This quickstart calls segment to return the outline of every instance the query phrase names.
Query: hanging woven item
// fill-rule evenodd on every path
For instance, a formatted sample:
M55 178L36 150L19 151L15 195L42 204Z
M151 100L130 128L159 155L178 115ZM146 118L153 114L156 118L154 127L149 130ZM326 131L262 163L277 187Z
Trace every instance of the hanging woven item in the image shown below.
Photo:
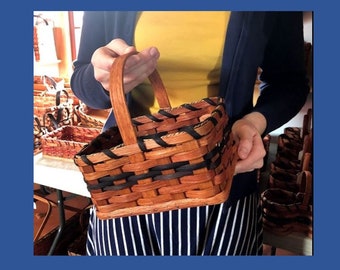
M232 135L223 99L219 97L211 97L172 108L160 76L156 69L149 77L155 95L161 109L157 113L150 115L143 115L132 119L126 103L123 85L123 71L125 62L131 53L117 58L111 68L110 81L110 96L113 110L117 124L101 134L75 155L74 160L83 175L99 218L104 219L166 211L176 209L222 203L228 198L237 159L237 147Z

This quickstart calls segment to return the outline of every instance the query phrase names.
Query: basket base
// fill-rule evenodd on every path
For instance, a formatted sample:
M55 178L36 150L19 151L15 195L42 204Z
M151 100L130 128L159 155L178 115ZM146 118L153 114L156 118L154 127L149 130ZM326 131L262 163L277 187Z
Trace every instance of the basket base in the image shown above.
M157 205L139 206L120 209L108 212L103 212L96 210L96 214L98 218L103 220L122 217L141 215L148 214L156 213L173 210L195 207L213 205L225 202L229 197L232 181L232 179L226 182L225 189L216 195L209 198L197 199L199 198L187 199L189 198L175 200L170 202L158 203Z

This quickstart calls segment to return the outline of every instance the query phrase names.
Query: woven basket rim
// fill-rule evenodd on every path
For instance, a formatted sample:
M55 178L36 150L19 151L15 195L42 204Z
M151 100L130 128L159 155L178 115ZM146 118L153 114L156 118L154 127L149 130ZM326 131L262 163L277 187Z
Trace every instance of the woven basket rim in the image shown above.
M187 127L193 127L191 128L196 129L204 126L207 125L211 122L211 118L213 114L217 114L219 113L215 112L216 108L222 105L222 107L223 111L225 107L223 103L218 103L215 107L214 111L210 114L211 115L202 121L189 126ZM185 131L180 131L177 130L173 131L167 132L159 138L166 140L167 138L179 136L183 134L187 134L187 132ZM124 142L109 148L112 151L125 147L130 145L125 145ZM146 136L141 135L143 136L137 136L137 138L142 139L145 143L146 144L150 141L155 141L151 138L142 138ZM97 155L102 153L102 151L99 151L94 153L88 154L84 154L87 156L93 155ZM107 132L108 132L113 129L117 129L119 133L119 130L117 126L114 126L109 128ZM144 115L142 116L137 116L134 120L143 118L148 117ZM81 150L75 157L77 158L83 155ZM186 104L182 104L182 105L172 108L174 109L181 108ZM189 104L199 103L203 101L204 100L202 100L195 102ZM105 131L98 136L105 136ZM152 116L158 115L162 116L161 114L157 113ZM228 118L226 118L225 120L226 124L228 122ZM167 109L167 111L172 111L172 109ZM201 136L206 136L209 132L205 134ZM220 97L215 97L218 98Z

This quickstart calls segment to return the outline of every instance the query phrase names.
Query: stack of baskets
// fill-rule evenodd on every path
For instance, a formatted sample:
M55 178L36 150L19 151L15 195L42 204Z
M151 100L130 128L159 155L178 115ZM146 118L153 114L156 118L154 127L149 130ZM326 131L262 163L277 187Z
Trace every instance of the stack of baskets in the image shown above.
M72 91L69 84L63 78L43 76L34 76L33 87L34 85L33 94L34 108L33 123L34 143L33 141L34 150L34 154L41 153L46 156L60 157L69 159L85 145L100 133L100 126L96 127L88 128L81 126L81 120L76 116L75 108L81 103L75 96Z
M264 228L276 234L285 235L295 232L301 233L312 238L313 228L313 213L312 209L313 203L312 175L313 171L312 152L312 130L311 126L312 116L312 109L308 109L302 124L302 128L296 127L288 127L284 129L284 133L278 136L277 149L275 159L270 164L269 187L261 193L261 198L263 213L263 222Z
M45 134L58 128L64 125L72 125L73 101L69 96L69 93L63 88L64 82L62 79L58 79L46 76L36 77L34 77L33 102L34 141L34 153L41 152L41 137Z

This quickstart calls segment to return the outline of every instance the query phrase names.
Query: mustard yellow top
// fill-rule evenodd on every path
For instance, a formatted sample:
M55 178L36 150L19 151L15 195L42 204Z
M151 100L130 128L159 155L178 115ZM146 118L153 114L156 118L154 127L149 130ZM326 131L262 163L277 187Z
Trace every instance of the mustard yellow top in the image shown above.
M226 29L229 20L230 12L218 11L151 11L147 12L142 12L138 20L135 31L135 44L138 51L151 46L156 46L160 52L160 57L157 68L160 74L169 96L172 107L178 106L186 102L198 101L202 98L217 95L220 72ZM151 113L153 113L159 109L158 104L154 101L152 92L148 81L137 88L132 94L135 101L141 105L150 107Z

